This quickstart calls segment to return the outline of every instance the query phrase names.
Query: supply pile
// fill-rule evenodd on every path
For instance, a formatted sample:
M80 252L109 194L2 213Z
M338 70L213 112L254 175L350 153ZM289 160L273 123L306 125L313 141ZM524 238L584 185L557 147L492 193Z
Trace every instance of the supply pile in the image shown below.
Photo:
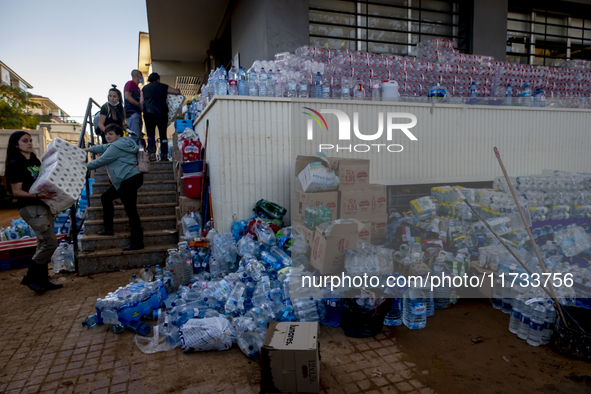
M588 96L591 91L591 63L584 60L561 61L560 67L551 67L508 63L495 61L492 57L459 53L454 47L454 42L443 39L424 40L418 44L418 57L321 48L306 46L296 49L295 54L285 52L276 54L274 60L255 61L247 71L233 67L227 72L223 66L212 71L197 100L191 106L192 117L196 119L215 95L232 95L274 97L327 98L347 100L390 100L431 101L449 101L451 97L468 98L451 101L458 103L489 105L507 105L544 107L548 104L555 107L589 108Z

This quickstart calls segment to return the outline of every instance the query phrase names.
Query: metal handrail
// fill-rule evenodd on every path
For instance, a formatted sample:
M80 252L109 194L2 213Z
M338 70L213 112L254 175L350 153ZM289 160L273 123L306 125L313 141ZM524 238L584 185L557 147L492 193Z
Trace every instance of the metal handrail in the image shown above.
M97 136L94 129L94 123L92 117L92 106L95 105L100 109L101 106L93 99L89 98L78 142L78 147L82 149L87 148L86 139L86 128L89 123L90 137L90 141L87 146L95 145L95 139ZM70 209L70 239L73 245L74 253L74 263L76 272L79 272L78 267L78 260L77 256L78 252L78 248L77 239L79 232L77 228L76 218L77 206L77 201L75 201ZM86 172L86 183L85 183L87 202L87 210L90 206L90 196L89 175L89 171ZM88 154L85 159L88 160ZM101 141L99 137L98 141Z

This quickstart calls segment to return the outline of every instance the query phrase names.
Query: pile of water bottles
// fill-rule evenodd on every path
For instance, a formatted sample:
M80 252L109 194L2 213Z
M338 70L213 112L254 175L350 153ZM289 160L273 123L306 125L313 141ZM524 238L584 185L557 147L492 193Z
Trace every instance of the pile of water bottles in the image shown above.
M211 71L208 80L195 103L194 116L198 116L211 101L214 95L229 95L273 97L327 98L345 100L368 100L445 101L455 103L544 107L548 105L556 107L591 108L591 63L584 61L565 61L558 67L549 67L496 62L493 57L458 53L452 40L433 39L420 42L417 46L417 57L305 46L297 49L294 54L284 52L276 54L273 60L256 60L248 70L232 66L228 71L223 66Z
M33 229L29 227L23 219L19 218L20 219L12 220L12 225L4 228L0 228L0 241L11 241L21 239L32 238L36 237Z

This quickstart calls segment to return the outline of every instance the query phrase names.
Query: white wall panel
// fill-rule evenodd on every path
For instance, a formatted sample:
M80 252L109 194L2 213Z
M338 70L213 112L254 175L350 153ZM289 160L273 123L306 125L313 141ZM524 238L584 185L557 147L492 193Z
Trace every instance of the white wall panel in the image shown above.
M297 154L315 154L319 143L337 143L337 121L334 115L324 114L330 132L321 132L315 124L315 141L305 140L308 116L304 115L302 107L309 107L319 111L324 108L339 109L349 114L353 126L353 112L359 112L361 131L366 134L376 133L378 125L378 113L397 112L413 113L419 122L411 131L419 141L411 141L399 131L395 131L392 143L402 144L405 151L398 153L326 153L330 156L365 158L371 161L370 182L391 185L478 181L489 181L502 174L493 153L493 146L498 147L510 175L539 173L544 168L568 171L591 172L591 140L588 128L591 123L591 111L572 109L526 108L443 105L432 106L424 103L404 103L398 104L331 100L256 98L216 98L198 122L197 129L204 141L206 119L210 121L207 161L209 165L216 229L229 232L233 214L242 219L250 217L255 203L264 198L290 208L290 182L293 178L293 163ZM364 143L354 139L351 143Z

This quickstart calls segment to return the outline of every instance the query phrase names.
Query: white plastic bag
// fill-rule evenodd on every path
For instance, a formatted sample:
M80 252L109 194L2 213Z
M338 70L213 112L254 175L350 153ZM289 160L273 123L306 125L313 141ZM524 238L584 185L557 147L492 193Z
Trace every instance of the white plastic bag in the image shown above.
M237 339L236 331L230 322L225 318L217 317L202 319L191 319L179 329L182 352L209 351L215 350L220 351L229 349Z

